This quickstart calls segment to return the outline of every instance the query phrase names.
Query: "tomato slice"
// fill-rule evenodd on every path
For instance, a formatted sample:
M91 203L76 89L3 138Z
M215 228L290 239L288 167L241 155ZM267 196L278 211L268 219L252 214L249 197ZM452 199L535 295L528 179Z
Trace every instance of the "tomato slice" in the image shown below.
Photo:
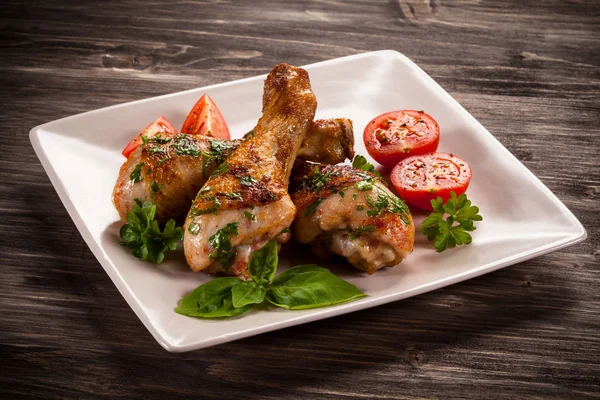
M391 181L397 192L408 204L424 210L432 211L430 201L440 196L445 203L450 197L452 190L458 196L466 191L472 176L471 168L466 162L453 154L437 152L429 154L408 157L397 164L391 172Z
M224 118L220 111L212 99L207 94L203 94L191 110L183 124L181 131L183 133L208 136L225 140L230 140L230 133Z
M422 111L410 110L401 110L385 113L375 118L367 124L364 131L363 138L367 151L377 162L390 169L403 159L413 155L430 153L436 151L439 143L440 132L438 123L429 115Z
M170 135L178 134L173 125L168 121L165 117L161 116L150 124L143 130L133 139L126 145L122 152L123 156L127 158L136 148L142 144L142 135L148 138L154 136L158 133L163 133Z

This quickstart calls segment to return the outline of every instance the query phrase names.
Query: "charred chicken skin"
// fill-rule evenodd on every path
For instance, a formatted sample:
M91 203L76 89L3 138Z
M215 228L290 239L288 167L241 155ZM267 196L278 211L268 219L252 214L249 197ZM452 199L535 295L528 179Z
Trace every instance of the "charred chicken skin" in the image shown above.
M296 214L296 208L288 193L288 183L293 164L315 114L317 103L311 88L308 74L305 70L285 64L278 64L265 79L262 109L263 113L251 135L245 139L229 158L214 171L195 199L184 224L184 250L187 261L192 270L212 273L223 272L232 275L247 275L247 263L252 252L267 243L271 239L276 237L280 244L290 239L289 228Z
M117 181L113 191L113 202L122 220L126 221L126 216L135 203L135 199L142 201L150 201L157 206L156 219L161 222L183 215L188 212L193 199L209 177L223 161L227 159L241 144L243 140L233 140L229 141L194 135L174 134L163 133L145 139L146 143L138 147L121 167ZM339 118L327 120L317 120L312 122L298 154L298 158L311 161L335 164L353 157L354 137L351 120Z
M344 165L335 166L299 161L294 170L291 187L292 199L297 208L297 216L292 227L293 236L299 243L310 243L315 254L324 258L332 254L343 256L355 267L371 275L380 268L395 266L412 252L415 240L415 229L411 215L405 203L391 192L383 182L370 173Z

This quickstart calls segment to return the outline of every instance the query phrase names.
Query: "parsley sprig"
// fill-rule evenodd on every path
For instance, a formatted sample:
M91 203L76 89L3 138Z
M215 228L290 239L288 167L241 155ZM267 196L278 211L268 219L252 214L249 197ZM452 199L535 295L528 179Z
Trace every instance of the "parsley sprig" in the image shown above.
M352 163L352 167L358 169L368 172L372 173L374 175L378 178L382 178L380 174L371 163L369 163L367 159L364 156L360 155L356 155L353 160Z
M158 222L155 220L156 206L148 201L142 203L137 199L131 210L127 215L127 224L123 225L120 230L121 244L126 247L132 250L133 255L143 260L158 264L162 262L164 258L164 253L169 250L175 250L179 241L183 239L183 231L181 227L176 227L173 219L168 220L161 232Z
M441 197L430 201L434 211L424 220L421 229L421 233L427 236L429 241L434 241L435 248L438 252L442 252L447 248L452 248L459 245L472 243L472 237L468 232L475 230L474 221L481 221L483 217L479 214L479 208L473 205L466 195L462 194L457 197L455 192L451 192L451 198L444 204ZM444 218L446 214L448 217Z

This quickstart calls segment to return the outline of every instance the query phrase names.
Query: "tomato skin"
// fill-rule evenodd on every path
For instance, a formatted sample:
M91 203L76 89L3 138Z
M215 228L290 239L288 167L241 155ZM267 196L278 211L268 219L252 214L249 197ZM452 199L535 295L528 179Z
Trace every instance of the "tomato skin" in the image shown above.
M212 99L207 94L203 94L196 103L185 120L181 129L181 133L200 135L212 137L225 140L230 140L230 133L224 117Z
M168 134L177 134L175 127L164 117L162 116L157 119L151 123L126 145L121 154L127 158L128 158L131 153L138 147L142 144L142 136L151 137L158 133L164 132Z
M382 114L370 121L365 128L363 138L366 148L370 156L385 167L390 169L403 159L413 155L430 153L436 151L439 144L440 132L438 123L429 115L422 111L410 110L399 110Z
M438 152L429 154L412 156L404 159L395 166L391 173L391 181L397 192L409 205L432 212L431 200L440 197L446 202L453 190L457 196L466 192L472 176L472 172L468 163L452 154Z

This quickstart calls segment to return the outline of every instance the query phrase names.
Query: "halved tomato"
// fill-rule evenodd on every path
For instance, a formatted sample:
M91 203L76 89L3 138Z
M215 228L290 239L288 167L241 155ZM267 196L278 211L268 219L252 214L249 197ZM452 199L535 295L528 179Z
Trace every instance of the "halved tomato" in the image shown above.
M149 138L159 133L165 132L164 133L172 135L177 134L177 132L173 125L168 121L165 117L161 116L150 124L143 130L133 139L126 145L122 152L123 156L128 157L138 146L142 144L142 136Z
M452 190L458 196L466 191L472 176L471 168L465 161L451 154L438 152L429 154L408 157L397 164L391 172L391 181L397 192L408 204L424 210L432 211L431 200L440 197L446 202L450 197Z
M194 106L188 115L182 126L181 133L209 136L212 137L225 140L230 140L230 133L224 118L220 111L212 99L207 94L203 94Z
M388 168L393 168L400 160L413 155L430 153L436 151L439 143L440 134L439 125L431 116L422 111L410 110L400 110L382 114L369 122L365 128L363 138L368 153L379 163Z

